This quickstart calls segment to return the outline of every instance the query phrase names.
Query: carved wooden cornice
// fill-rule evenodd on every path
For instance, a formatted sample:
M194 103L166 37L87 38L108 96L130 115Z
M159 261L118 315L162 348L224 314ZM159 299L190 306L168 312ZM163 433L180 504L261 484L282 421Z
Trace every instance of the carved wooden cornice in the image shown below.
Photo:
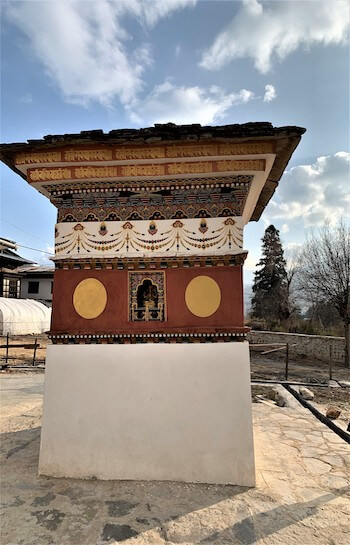
M248 252L243 252L239 254L219 256L201 257L196 256L180 257L154 258L126 258L120 259L116 258L98 259L73 259L55 260L55 265L56 269L71 270L99 270L103 269L110 270L140 270L149 269L158 270L170 268L208 267L219 266L242 266L247 256Z
M274 154L275 158L250 220L257 221L273 194L294 150L298 144L305 129L297 126L273 127L269 122L216 126L161 124L142 129L117 129L105 134L102 130L84 131L77 134L49 135L37 140L30 140L26 143L0 144L0 159L26 180L41 184L51 180L54 184L61 180L85 180L88 184L94 168L95 179L102 180L107 171L106 180L116 177L171 176L188 175L198 173L204 177L211 173L215 173L246 169L258 172L263 166L253 161L264 161L253 156ZM68 163L80 163L80 166L68 166ZM83 162L99 164L83 166ZM103 161L115 163L103 166ZM128 161L134 163L129 165L121 164ZM185 160L175 162L176 158ZM191 159L205 159L200 161Z

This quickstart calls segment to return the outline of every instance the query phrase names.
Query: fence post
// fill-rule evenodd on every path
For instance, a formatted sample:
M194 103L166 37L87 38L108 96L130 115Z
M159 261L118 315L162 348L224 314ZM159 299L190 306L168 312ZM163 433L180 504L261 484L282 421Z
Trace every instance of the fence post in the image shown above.
M33 360L32 364L34 367L35 363L36 354L37 346L37 337L35 340L34 349Z
M9 345L9 334L7 331L6 342L6 349L5 362L7 365L8 361Z
M285 379L287 382L288 378L288 374L289 358L289 343L286 343L286 352L285 369Z
M329 380L332 380L332 366L333 354L332 345L330 342L329 349Z

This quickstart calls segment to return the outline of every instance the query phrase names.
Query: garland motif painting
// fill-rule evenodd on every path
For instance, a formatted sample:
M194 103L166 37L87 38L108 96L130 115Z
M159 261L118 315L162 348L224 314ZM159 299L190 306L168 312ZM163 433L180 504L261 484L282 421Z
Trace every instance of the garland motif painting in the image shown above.
M225 218L205 218L150 221L120 221L69 223L60 223L56 225L55 259L61 259L96 258L156 256L217 255L241 253L243 246L243 222L241 217L229 217Z

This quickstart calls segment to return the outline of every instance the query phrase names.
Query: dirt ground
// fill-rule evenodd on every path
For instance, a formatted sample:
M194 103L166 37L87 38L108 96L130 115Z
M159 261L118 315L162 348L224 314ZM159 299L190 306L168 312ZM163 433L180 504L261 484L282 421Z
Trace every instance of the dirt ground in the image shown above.
M312 359L304 357L298 358L290 358L288 368L288 380L305 382L310 384L325 383L329 381L329 363L318 359ZM252 379L272 380L285 380L285 355L284 351L263 356L257 351L251 349L251 375ZM350 381L350 369L345 367L342 363L334 362L332 376L333 380L345 380Z
M312 390L315 395L314 402L318 404L325 405L331 405L337 407L344 412L349 413L350 405L350 389L340 388L318 388L312 387ZM350 413L349 416L350 419Z
M9 358L8 361L9 365L33 365L34 348L16 348L18 347L11 348L11 345L28 343L29 344L34 344L36 342L40 344L40 348L37 348L35 360L36 364L44 362L46 357L46 346L51 343L46 334L39 335L10 335L9 342L10 347L8 353ZM6 352L5 346L7 341L6 336L0 336L0 363L4 365Z
M288 380L307 383L314 394L313 404L324 416L331 405L341 410L341 414L336 423L346 430L350 419L350 389L339 387L319 387L314 384L328 384L329 378L329 368L328 363L317 359L313 360L304 358L290 359L289 366ZM263 356L258 352L251 350L251 378L254 380L285 380L285 354L282 352ZM350 381L350 370L346 368L340 363L334 363L332 376L333 380L341 380ZM259 395L266 395L266 388L252 385L252 395L253 401L257 401Z

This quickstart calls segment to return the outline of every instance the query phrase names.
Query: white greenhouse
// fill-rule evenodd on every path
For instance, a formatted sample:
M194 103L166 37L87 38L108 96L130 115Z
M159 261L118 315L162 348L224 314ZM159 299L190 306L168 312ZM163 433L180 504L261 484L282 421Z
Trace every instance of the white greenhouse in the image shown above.
M39 302L31 299L20 299L0 297L0 335L15 335L38 334L44 333L50 329L51 309Z

